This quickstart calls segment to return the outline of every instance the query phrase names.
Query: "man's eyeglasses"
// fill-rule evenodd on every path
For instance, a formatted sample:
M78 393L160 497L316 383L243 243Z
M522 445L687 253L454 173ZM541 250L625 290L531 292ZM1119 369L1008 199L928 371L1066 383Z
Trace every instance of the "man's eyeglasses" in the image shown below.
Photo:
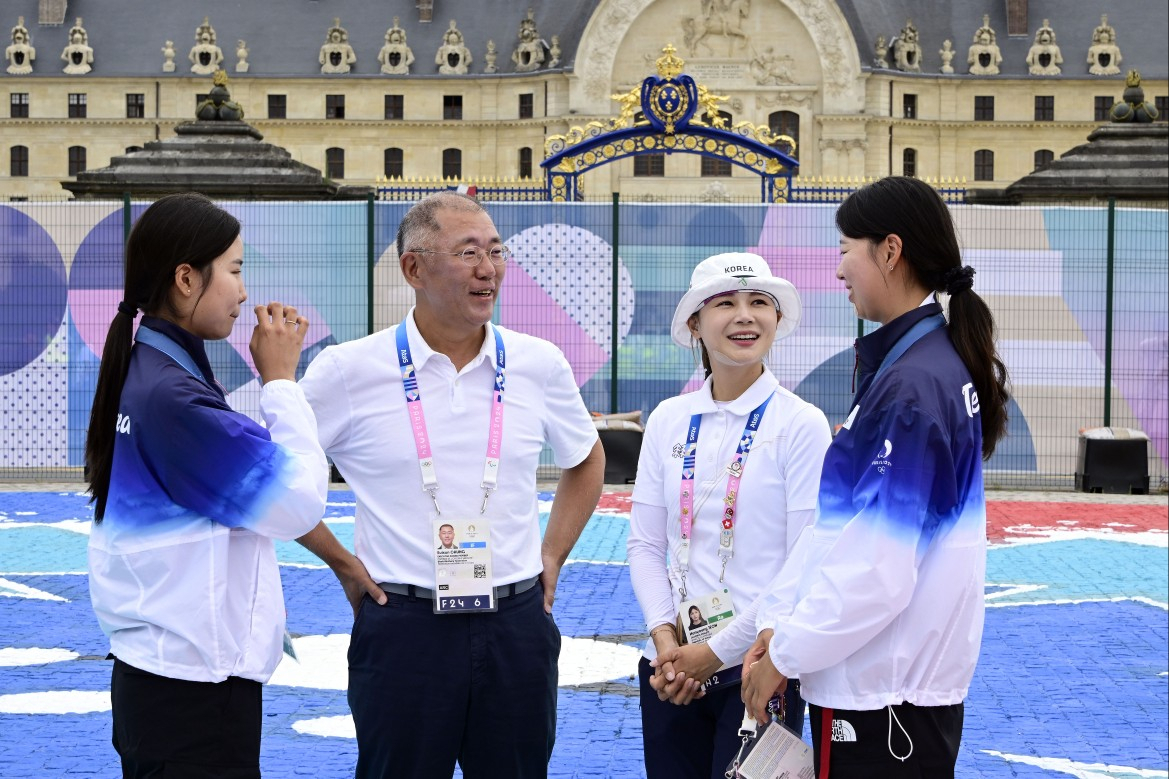
M490 249L485 249L481 247L473 246L465 249L460 252L449 252L424 249L410 250L415 253L426 254L438 254L458 257L466 265L472 267L479 265L485 256L495 265L503 265L513 257L511 250L505 246L495 246Z

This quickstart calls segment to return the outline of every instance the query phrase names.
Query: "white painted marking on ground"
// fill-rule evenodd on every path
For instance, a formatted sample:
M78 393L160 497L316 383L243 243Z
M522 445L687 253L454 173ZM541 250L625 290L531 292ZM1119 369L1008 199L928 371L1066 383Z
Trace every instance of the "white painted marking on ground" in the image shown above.
M1079 779L1157 779L1169 777L1169 771L1158 769L1147 769L1098 763L1083 763L1061 758L1033 757L1003 753L992 750L983 750L984 753L1001 758L1009 762L1020 763L1070 775Z
M75 652L61 648L24 648L6 647L0 649L0 667L12 667L56 663L76 659L79 655Z
M335 737L356 739L355 725L350 715L342 715L340 716L324 717L307 720L300 720L293 723L292 727L297 733L327 737Z
M1135 596L1129 597L1122 596L1110 598L1060 599L1055 599L1044 601L1014 602L1008 603L986 603L986 608L1056 605L1074 605L1086 603L1114 603L1130 601L1140 603L1169 611L1169 604L1161 602L1142 596Z
M300 662L284 656L269 682L273 685L320 689L347 690L348 673L347 656L350 636L346 634L300 636L292 640ZM575 686L636 677L638 661L641 655L640 649L630 646L584 638L563 637L559 664L559 682L561 686Z
M0 695L0 713L11 714L69 714L103 712L111 709L110 691L90 691L68 690L64 691L35 692Z
M65 598L15 582L6 579L0 578L0 596L7 597L15 597L65 602L69 602Z
M1047 585L1000 584L999 584L994 584L990 586L1000 586L1007 589L984 595L985 599L987 601L999 598L1045 589Z

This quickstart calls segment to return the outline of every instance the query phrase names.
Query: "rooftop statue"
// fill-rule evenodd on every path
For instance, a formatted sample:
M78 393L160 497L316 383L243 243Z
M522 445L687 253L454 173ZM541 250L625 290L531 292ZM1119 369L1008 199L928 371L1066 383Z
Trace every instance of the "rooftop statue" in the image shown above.
M1028 53L1026 60L1031 75L1058 75L1062 72L1060 66L1063 61L1059 47L1056 43L1056 36L1054 31L1049 25L1049 19L1044 19L1043 24L1037 31L1032 45Z
M12 43L6 49L6 58L8 62L7 72L16 75L27 74L33 71L33 62L36 56L35 48L32 47L28 29L24 25L24 16L19 16L17 25L12 28L11 33Z
M348 40L348 32L340 26L340 19L335 17L333 25L327 32L325 44L321 46L318 58L322 74L338 74L349 73L352 65L357 61L356 55Z
M439 66L439 72L443 74L466 74L472 61L471 51L465 46L463 35L456 27L456 21L451 19L448 30L444 33L443 43L436 53L435 64Z
M530 72L538 69L545 62L547 45L539 36L535 22L533 9L529 9L526 18L521 21L518 37L519 43L513 52L511 58L516 67L516 72Z
M93 50L88 44L88 35L82 24L82 20L79 16L69 32L70 43L63 50L60 58L66 62L63 72L74 75L81 75L90 72L93 59Z
M1094 29L1092 37L1092 44L1088 50L1087 61L1089 68L1089 73L1093 75L1115 75L1120 73L1120 65L1122 61L1121 53L1116 41L1116 32L1107 22L1107 15L1101 15L1101 24Z
M384 37L385 43L379 52L378 60L381 65L381 72L387 74L408 74L410 65L414 62L414 56L407 43L407 37L405 32L399 25L399 17L394 17L392 27L387 30Z
M1000 71L999 66L1002 60L1001 52L997 44L995 31L989 26L989 15L983 15L983 25L974 33L973 44L969 47L967 62L969 66L969 73L975 75L997 75Z
M920 67L922 52L918 36L918 32L911 20L907 20L906 26L900 32L893 42L894 63L897 69L906 72L920 72Z

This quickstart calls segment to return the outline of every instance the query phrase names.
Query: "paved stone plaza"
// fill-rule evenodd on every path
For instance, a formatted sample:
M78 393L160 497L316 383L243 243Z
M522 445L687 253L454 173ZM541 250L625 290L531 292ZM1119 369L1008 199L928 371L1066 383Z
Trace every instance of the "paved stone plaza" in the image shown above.
M958 771L960 777L1119 779L1168 777L1169 513L1165 497L1089 496L1078 493L995 493L990 504L986 627L982 656L967 703L965 731ZM117 776L116 756L110 745L107 644L89 608L85 556L90 511L73 486L59 491L0 492L0 778ZM640 722L633 674L645 631L630 583L625 554L629 502L627 490L607 492L563 571L555 615L563 635L558 739L549 774L555 777L641 777ZM304 776L331 779L351 776L357 753L345 695L345 653L352 618L333 575L295 543L278 546L289 617L301 663L285 660L266 689L262 771L269 778ZM352 544L353 493L333 491L326 519L343 543ZM545 517L552 494L540 493Z

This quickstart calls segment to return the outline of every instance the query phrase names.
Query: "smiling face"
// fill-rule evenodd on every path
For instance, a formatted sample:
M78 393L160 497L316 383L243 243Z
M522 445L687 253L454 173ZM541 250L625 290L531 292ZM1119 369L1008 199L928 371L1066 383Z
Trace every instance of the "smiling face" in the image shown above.
M836 270L836 277L844 282L848 291L848 299L854 306L859 318L884 324L890 318L887 311L890 293L887 276L879 262L878 245L871 240L840 237L840 261Z
M408 281L417 293L416 318L442 323L443 327L454 332L470 333L479 330L490 321L506 269L506 264L496 266L485 256L474 266L468 266L458 257L447 254L423 253L415 250L458 253L472 246L488 250L502 245L502 241L489 215L482 211L456 208L442 208L434 214L440 229L424 236L403 255L403 268Z
M689 616L692 624L697 624L702 621L702 616L701 612L697 606L692 606L689 610Z
M191 292L187 305L190 309L181 325L195 335L206 340L218 340L228 337L240 313L241 304L248 298L242 277L243 249L242 237L238 235L228 249L211 263L209 276L204 281L203 274L193 270L178 280L180 293L184 291L183 280L189 281Z
M691 333L704 344L712 364L743 366L761 362L773 344L780 315L773 298L762 292L744 290L718 296L709 300L690 320Z
M452 547L454 536L454 527L448 524L443 524L439 530L439 537L443 547L448 548Z

